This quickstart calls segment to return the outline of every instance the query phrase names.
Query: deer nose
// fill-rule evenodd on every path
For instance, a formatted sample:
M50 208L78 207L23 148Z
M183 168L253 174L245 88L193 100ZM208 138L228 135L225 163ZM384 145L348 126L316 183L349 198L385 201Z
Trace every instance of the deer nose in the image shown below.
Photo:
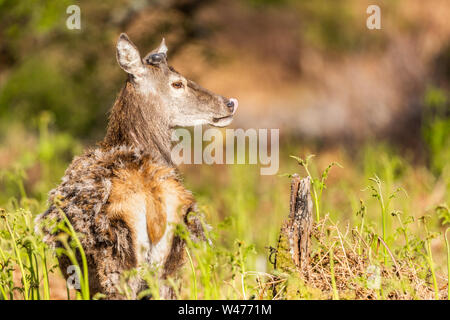
M236 99L233 98L229 99L227 103L226 104L226 105L230 111L230 112L234 114L235 113L238 106L238 102L237 99Z

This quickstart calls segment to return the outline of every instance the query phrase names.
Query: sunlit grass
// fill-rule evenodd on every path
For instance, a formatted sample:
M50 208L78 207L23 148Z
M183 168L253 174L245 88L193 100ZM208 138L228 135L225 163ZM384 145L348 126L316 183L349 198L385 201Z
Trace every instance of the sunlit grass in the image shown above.
M424 165L412 163L410 159L396 153L391 147L381 144L368 145L355 154L342 149L316 150L313 145L307 149L292 143L281 152L279 176L261 176L257 165L192 166L181 168L187 187L192 190L207 224L211 226L207 234L209 242L194 242L180 229L187 242L187 260L178 278L168 279L165 284L173 287L177 298L184 299L351 299L355 298L380 299L403 298L419 299L432 298L446 299L448 295L448 241L443 235L450 221L448 209L449 196L447 188L449 184L448 170L444 168L439 175L433 174ZM73 154L80 153L79 144L66 136L62 138L47 131L48 118L43 116L37 142L22 152L15 151L17 158L10 166L2 168L0 207L2 211L0 222L0 299L52 299L54 288L48 279L51 274L60 275L54 254L70 254L77 246L76 239L57 252L46 246L39 235L34 232L34 217L46 208L46 192L57 184ZM288 215L290 178L292 173L311 177L313 182L314 217L316 232L313 238L311 277L307 282L295 275L273 270L271 253L276 246L281 225ZM150 287L139 296L151 296L156 300L159 294L155 271L136 270L125 274L122 291L127 296L126 278L139 276L146 280ZM94 298L88 292L86 263L76 260L83 289L73 297L80 299ZM366 268L372 266L381 273L381 288L374 290L367 287L368 275ZM65 223L65 232L74 234L69 225ZM316 158L303 161L314 151ZM317 274L319 269L326 277L321 279ZM35 177L36 167L42 174ZM340 165L330 170L336 162Z

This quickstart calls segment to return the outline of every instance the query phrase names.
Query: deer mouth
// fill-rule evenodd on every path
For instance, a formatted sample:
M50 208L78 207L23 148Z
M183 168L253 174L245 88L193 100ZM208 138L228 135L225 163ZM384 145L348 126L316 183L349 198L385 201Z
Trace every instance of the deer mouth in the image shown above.
M232 121L233 119L233 115L228 115L230 116L227 116L215 118L212 119L212 125L220 127L229 125Z

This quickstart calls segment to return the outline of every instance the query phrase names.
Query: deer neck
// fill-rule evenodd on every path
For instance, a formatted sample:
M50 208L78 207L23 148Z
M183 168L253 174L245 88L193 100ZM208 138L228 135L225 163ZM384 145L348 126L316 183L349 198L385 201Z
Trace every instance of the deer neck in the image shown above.
M144 96L137 91L128 80L126 84L121 91L111 111L106 135L104 139L101 143L102 147L107 149L119 146L129 146L136 147L143 150L151 155L155 162L163 165L174 166L170 154L172 129L170 128L168 120L161 115L161 108L159 100L155 97L154 99Z

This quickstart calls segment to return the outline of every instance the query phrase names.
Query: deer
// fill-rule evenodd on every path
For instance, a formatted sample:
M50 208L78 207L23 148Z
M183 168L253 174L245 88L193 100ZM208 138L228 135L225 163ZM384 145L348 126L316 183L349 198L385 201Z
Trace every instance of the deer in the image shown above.
M36 231L43 233L44 241L54 248L62 247L59 230L48 226L45 221L62 221L64 214L79 237L85 254L88 268L89 289L92 294L100 293L105 299L124 299L120 289L121 273L145 265L158 269L157 281L161 281L160 296L165 299L174 299L173 289L161 282L177 272L183 264L185 256L185 240L175 232L175 225L185 225L193 239L204 239L203 226L198 215L192 214L197 211L193 194L183 186L179 171L172 161L170 156L171 136L176 127L186 127L200 125L227 126L232 122L239 103L234 97L229 99L209 91L183 76L168 64L167 53L168 49L163 38L159 46L142 58L139 51L126 34L121 33L116 44L116 57L119 65L128 75L124 85L112 106L104 139L73 160L66 170L60 184L49 192L48 209L36 218ZM59 265L64 277L69 278L67 268L72 264L66 255L57 255ZM147 286L142 279L130 283L132 300Z

